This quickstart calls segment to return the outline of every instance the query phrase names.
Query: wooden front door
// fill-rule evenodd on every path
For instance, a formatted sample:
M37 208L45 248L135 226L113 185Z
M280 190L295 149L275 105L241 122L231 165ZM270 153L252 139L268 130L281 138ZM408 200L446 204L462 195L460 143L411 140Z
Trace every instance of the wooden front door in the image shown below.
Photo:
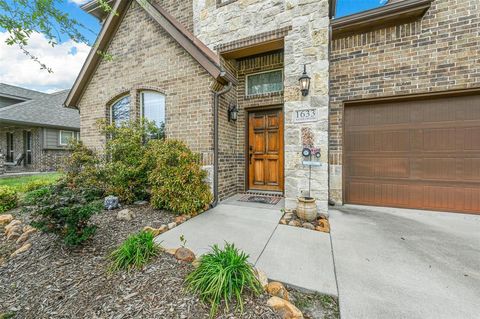
M255 112L249 113L249 119L248 128L249 132L248 155L249 190L279 191L283 192L284 175L283 158L283 113L281 109Z

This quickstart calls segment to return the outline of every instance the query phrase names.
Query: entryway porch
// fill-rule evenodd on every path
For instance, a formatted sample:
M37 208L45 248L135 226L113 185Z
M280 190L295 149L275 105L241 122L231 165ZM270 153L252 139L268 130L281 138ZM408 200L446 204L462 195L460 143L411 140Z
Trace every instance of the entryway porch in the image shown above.
M186 246L198 255L204 254L210 251L210 247L215 244L223 246L225 242L232 243L249 255L250 262L266 273L269 279L279 281L295 287L330 295L337 296L337 292L330 238L329 234L296 227L278 224L283 215L284 199L273 205L239 201L243 194L238 194L223 201L216 207L188 221L157 237L156 242L167 248L176 248L182 245L180 238L182 234L187 241Z

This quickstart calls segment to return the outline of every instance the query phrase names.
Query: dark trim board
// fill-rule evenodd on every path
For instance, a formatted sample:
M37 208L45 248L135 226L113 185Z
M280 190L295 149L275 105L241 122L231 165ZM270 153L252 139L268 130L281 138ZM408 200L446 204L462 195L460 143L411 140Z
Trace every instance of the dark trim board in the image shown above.
M421 18L430 7L433 0L406 0L389 3L378 8L331 20L332 34L334 39L343 36L373 29L377 27L397 24L401 22Z

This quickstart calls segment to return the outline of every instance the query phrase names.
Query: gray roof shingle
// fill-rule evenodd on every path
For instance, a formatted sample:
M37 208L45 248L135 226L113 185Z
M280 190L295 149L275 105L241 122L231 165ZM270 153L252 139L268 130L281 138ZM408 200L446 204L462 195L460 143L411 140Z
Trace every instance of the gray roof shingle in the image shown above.
M41 97L8 106L0 109L0 123L8 123L47 127L55 127L62 128L79 129L80 125L80 119L78 110L67 108L63 105L70 90L65 90L52 94L48 94L42 93Z
M28 89L23 88L21 87L10 85L4 83L0 83L0 95L6 96L14 98L27 99L33 99L40 98L47 95L49 94L45 93Z

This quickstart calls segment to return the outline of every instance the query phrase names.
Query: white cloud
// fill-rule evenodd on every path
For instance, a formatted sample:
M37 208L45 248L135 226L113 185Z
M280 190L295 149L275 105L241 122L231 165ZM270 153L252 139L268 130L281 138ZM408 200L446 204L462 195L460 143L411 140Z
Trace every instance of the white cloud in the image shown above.
M69 0L69 2L74 3L78 5L81 5L89 1L90 0Z
M0 82L48 92L56 91L70 88L75 80L90 50L88 45L81 43L77 43L70 40L52 47L44 36L39 33L32 34L27 49L43 63L53 70L53 73L49 73L45 70L41 70L39 64L28 57L16 46L10 46L5 43L5 39L9 36L7 32L0 32Z

